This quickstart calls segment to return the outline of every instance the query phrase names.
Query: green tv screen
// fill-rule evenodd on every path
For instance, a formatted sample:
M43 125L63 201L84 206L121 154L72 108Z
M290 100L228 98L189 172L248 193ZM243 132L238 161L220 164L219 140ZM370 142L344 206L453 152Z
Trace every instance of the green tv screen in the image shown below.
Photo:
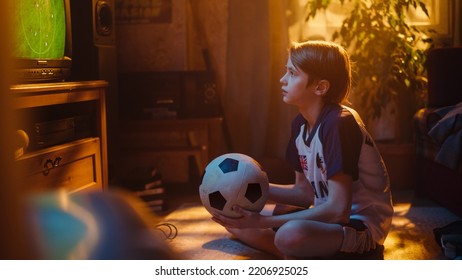
M13 28L14 40L14 54L17 58L32 59L60 59L65 56L66 38L66 12L65 5L63 0L22 0L20 1L14 1L13 7L14 29Z

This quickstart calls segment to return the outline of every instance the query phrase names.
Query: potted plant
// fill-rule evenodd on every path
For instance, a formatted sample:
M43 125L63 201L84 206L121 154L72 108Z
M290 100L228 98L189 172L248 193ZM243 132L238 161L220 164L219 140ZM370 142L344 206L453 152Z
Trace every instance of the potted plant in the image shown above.
M350 96L351 106L358 111L368 126L369 130L376 139L380 150L389 171L392 187L397 188L412 188L415 183L415 149L412 143L413 138L412 117L419 108L425 106L427 81L425 64L427 51L431 46L432 40L428 34L433 31L425 31L412 25L409 16L411 12L419 11L430 17L424 1L416 0L309 0L306 5L307 11L307 23L314 18L318 11L326 11L332 4L339 5L343 8L349 8L339 28L333 32L333 41L337 41L349 51L353 69L353 88ZM379 128L373 128L383 120L392 119L392 125ZM381 139L377 136L379 131L393 132Z
M380 118L386 112L394 114L395 126L394 137L395 142L408 142L412 140L412 117L417 110L425 105L425 91L427 82L425 65L426 57L426 52L431 45L431 39L427 32L410 24L409 13L412 9L422 11L428 18L429 16L425 3L419 0L392 0L388 1L378 0L309 0L306 5L308 15L306 19L308 22L316 16L317 12L328 9L332 2L339 2L344 7L346 3L351 6L339 29L334 32L332 40L337 41L348 49L353 65L353 90L351 96L352 107L356 109L368 124Z

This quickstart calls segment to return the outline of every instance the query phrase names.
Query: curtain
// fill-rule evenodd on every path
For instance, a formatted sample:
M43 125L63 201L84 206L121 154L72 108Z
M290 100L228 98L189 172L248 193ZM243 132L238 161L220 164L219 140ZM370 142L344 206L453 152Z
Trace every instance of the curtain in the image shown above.
M289 43L288 29L289 25L287 14L291 0L229 0L226 83L223 99L226 127L227 127L232 152L244 153L258 159L267 157L276 158L284 158L286 146L290 135L290 122L296 113L296 109L282 102L280 79L284 73Z

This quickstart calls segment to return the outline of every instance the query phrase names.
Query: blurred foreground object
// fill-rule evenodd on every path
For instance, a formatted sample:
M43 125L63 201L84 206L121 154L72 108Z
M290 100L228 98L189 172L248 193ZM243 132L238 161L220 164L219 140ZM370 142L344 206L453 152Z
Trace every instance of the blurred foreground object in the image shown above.
M14 141L16 120L13 112L12 97L9 91L11 84L13 83L12 76L13 63L11 50L12 43L10 31L11 25L10 16L12 0L2 0L0 5L0 37L2 40L0 47L0 132L2 136L0 139L0 223L1 227L0 236L0 259L31 259L36 257L35 253L31 244L28 232L25 225L22 201L23 196L23 189L18 180L17 171L14 167L14 158L15 146Z
M80 260L87 259L97 260L106 259L173 259L174 255L158 233L155 226L155 218L144 206L141 201L127 193L115 192L93 192L67 193L63 191L47 193L31 197L30 206L31 230L38 246L39 259L76 259Z

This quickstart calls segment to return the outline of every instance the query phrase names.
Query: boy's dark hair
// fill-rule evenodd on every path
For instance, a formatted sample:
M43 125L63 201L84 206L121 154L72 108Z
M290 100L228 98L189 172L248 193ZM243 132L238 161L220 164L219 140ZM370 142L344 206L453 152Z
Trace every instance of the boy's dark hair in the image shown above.
M293 43L289 50L289 55L293 65L309 75L308 86L316 81L323 80L329 81L330 87L323 99L328 103L342 103L348 97L351 85L351 71L349 55L345 49L339 45L331 42L323 41L308 41L300 43Z

